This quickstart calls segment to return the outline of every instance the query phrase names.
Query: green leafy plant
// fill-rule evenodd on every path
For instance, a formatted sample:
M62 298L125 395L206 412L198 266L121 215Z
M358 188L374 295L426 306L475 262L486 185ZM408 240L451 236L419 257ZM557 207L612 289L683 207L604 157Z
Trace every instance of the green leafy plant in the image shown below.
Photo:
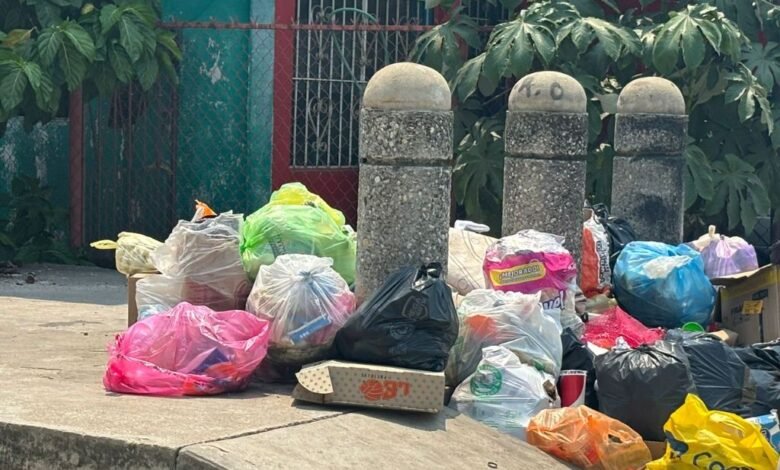
M25 127L29 128L35 124L67 113L67 103L63 98L70 91L82 86L87 97L112 94L118 87L135 82L148 91L163 73L173 80L177 79L174 63L182 58L173 33L156 27L160 14L160 2L153 0L123 0L86 2L82 0L0 0L0 11L4 12L0 24L0 132L6 120L17 115L24 116Z
M508 19L499 21L481 47L475 47L474 21L466 15L469 0L460 1L456 8L451 1L427 0L427 6L450 9L450 20L419 38L412 59L446 72L456 101L456 198L466 218L493 223L500 218L503 167L502 122L511 85L525 74L541 70L560 70L579 80L588 95L589 130L588 195L593 202L610 202L611 164L617 96L625 85L639 76L662 76L674 82L684 95L689 116L689 145L685 152L686 205L692 230L703 230L694 224L720 223L732 230L752 231L758 218L780 207L780 157L780 131L774 130L780 119L780 18L780 7L766 0L746 1L712 0L676 1L672 0L631 2L594 0L549 0L509 1L493 0L489 3L503 7Z
M40 181L36 178L25 176L17 176L12 181L10 194L0 194L0 261L10 261L20 264L35 262L54 262L72 264L80 263L80 259L69 250L63 239L61 227L66 223L66 212L53 206L51 202L51 188L40 185Z

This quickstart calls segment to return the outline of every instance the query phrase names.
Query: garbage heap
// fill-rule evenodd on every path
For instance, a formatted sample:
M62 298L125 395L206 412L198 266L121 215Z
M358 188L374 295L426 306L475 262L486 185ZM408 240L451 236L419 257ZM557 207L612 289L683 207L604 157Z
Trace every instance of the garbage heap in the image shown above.
M628 222L610 215L604 206L587 210L583 229L581 270L560 236L526 229L497 240L484 234L489 227L462 221L449 230L449 259L400 268L358 306L355 296L356 235L339 211L298 183L283 185L262 208L247 217L229 212L218 214L200 202L192 220L180 221L163 243L133 233L121 233L118 240L96 242L98 249L116 249L117 269L130 276L130 324L110 348L103 386L112 392L171 396L216 394L244 390L252 381L293 382L295 399L316 403L355 405L437 414L446 405L582 469L732 468L775 469L778 465L780 388L780 293L777 266L759 268L754 249L742 239L718 235L714 228L698 240L679 246L637 240Z

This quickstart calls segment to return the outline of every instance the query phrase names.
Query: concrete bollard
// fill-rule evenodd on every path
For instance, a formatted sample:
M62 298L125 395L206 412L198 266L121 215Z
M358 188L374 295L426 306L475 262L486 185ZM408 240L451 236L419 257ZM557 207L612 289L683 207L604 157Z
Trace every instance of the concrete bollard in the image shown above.
M358 210L356 295L360 303L368 297L395 271L403 267L428 262L441 262L446 272L451 201L451 166L453 147L451 93L446 81L436 70L414 63L398 63L383 68L372 77L365 90L360 117L360 161Z
M671 82L662 78L650 77L634 80L624 88L618 99L615 129L615 146L616 156L613 163L612 212L630 222L640 240L659 241L676 245L683 241L684 191L683 175L684 163L682 156L686 143L688 119L686 113L684 99L679 89Z
M586 163L588 132L587 98L584 89L575 79L562 73L545 71L527 75L516 84L510 94L505 133L506 154L504 175L503 234L510 235L526 228L564 236L568 248L579 264L582 236L582 214L585 197Z

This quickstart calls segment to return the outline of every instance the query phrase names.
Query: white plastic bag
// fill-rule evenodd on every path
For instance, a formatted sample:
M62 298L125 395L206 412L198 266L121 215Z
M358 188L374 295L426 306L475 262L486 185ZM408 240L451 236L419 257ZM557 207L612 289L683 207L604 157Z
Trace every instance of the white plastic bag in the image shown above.
M482 349L488 346L503 345L509 349L525 363L554 375L560 373L562 357L561 329L556 319L542 311L539 293L531 295L482 289L478 289L468 294L461 302L458 311L460 323L458 339L451 351L446 371L447 383L451 385L458 385L475 371L482 356Z
M332 269L333 259L308 255L280 255L270 266L261 266L246 307L248 311L271 321L269 358L275 362L287 364L308 362L319 359L331 345L336 333L355 311L356 305L355 297L342 277Z
M140 280L137 285L136 301L139 308L139 318L169 309L183 301L196 305L206 306L216 311L243 310L251 285L243 268L239 254L241 214L224 213L216 217L196 222L180 221L170 234L165 243L152 253L151 258L162 276L153 276Z
M155 273L157 270L151 258L152 253L163 244L162 243L150 237L141 234L129 232L122 232L118 234L117 241L107 240L102 240L91 243L91 247L102 250L116 250L115 257L117 271L129 277L135 274L142 273Z
M531 419L543 410L560 407L560 401L557 395L554 378L523 363L509 350L501 346L492 346L483 349L483 358L474 374L456 388L452 396L450 406L479 421L500 431L525 440L527 427Z
M466 229L475 227L469 224L456 224L456 228L449 228L449 246L447 282L458 294L465 295L475 289L485 289L485 284L484 276L482 272L483 262L486 250L497 239ZM466 228L461 230L458 226Z

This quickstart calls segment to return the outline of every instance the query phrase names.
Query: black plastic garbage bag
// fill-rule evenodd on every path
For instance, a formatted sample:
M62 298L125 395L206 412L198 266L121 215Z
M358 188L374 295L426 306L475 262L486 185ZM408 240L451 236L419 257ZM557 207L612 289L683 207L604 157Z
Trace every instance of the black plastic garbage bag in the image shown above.
M595 410L599 410L598 401L598 397L595 389L596 375L595 369L593 364L594 354L577 337L570 328L566 328L561 335L563 350L562 370L582 370L587 372L586 382L585 405Z
M680 340L688 359L692 376L698 395L710 410L717 410L731 412L747 418L753 416L750 409L756 398L756 391L755 384L751 378L750 370L733 349L719 339L705 334L697 334Z
M752 406L750 414L754 416L762 416L770 413L772 409L780 409L780 343L769 343L765 344L756 344L751 347L735 348L735 352L742 361L750 368L752 378L756 385L756 399Z
M639 433L646 440L661 441L665 439L663 429L664 424L672 413L683 404L688 393L696 393L688 362L681 345L660 340L652 345L643 345L635 349L613 349L609 352L595 358L594 363L596 369L599 404L602 412L626 424Z
M610 265L613 269L621 250L629 243L638 239L629 222L621 218L611 216L606 205L602 204L597 204L593 206L593 210L599 222L606 228L610 242Z
M336 335L337 348L342 357L348 360L439 372L445 369L450 350L458 335L459 323L451 291L441 276L442 267L437 262L420 267L404 268L391 275L372 297L365 302Z

